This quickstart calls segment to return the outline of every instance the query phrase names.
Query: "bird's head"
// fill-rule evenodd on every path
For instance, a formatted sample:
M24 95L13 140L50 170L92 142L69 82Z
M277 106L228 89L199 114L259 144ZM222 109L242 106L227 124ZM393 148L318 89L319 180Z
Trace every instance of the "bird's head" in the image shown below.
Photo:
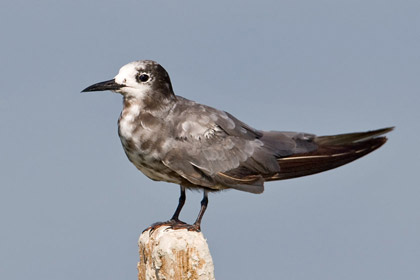
M140 100L153 98L154 95L161 97L170 97L174 96L173 90L169 76L165 69L161 65L154 61L148 60L142 60L129 63L121 67L118 74L111 80L106 81L94 84L84 89L82 92L101 91L110 90L121 94L125 97L134 98Z

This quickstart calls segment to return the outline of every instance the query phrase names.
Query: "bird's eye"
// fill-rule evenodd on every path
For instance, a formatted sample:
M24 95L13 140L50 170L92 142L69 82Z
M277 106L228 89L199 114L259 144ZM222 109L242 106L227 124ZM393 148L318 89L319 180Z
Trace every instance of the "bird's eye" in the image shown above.
M138 80L142 82L145 82L149 80L149 76L146 74L141 74L138 76Z

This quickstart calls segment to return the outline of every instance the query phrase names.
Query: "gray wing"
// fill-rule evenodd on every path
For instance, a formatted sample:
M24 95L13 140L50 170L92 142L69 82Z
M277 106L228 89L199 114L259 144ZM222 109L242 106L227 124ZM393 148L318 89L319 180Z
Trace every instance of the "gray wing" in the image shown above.
M165 165L182 176L192 184L217 190L231 188L254 193L262 193L264 180L280 172L280 168L277 159L296 153L306 152L315 149L316 145L311 142L313 135L293 133L267 132L256 130L227 113L187 100L183 100L172 113L171 118L174 122L174 139L173 144L163 161Z

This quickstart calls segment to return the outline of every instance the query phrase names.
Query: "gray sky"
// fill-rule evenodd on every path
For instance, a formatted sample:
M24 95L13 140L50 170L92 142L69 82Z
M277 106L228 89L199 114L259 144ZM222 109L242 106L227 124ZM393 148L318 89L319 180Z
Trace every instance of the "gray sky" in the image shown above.
M109 92L79 93L85 86L114 77L121 66L133 60L154 59L169 71L176 94L228 111L258 129L302 131L323 135L366 130L395 125L398 129L389 135L389 142L379 150L349 165L321 174L293 180L268 183L263 194L255 195L234 191L212 194L202 226L214 259L217 279L420 279L420 189L417 176L420 169L419 137L420 103L420 3L416 1L232 1L91 1L3 1L0 5L1 57L0 136L0 279L136 279L137 239L142 230L152 223L170 218L178 201L178 186L149 180L126 159L117 134L117 120L121 107L121 96ZM201 193L187 193L187 205L180 217L191 223L198 212Z

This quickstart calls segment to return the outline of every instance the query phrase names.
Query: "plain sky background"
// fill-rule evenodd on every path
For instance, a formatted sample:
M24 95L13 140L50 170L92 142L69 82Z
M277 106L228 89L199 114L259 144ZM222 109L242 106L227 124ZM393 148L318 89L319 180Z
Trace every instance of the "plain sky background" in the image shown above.
M121 108L121 96L110 92L80 93L86 86L115 77L121 66L133 60L152 59L161 63L170 74L176 94L228 111L245 122L259 129L301 131L324 135L396 126L385 146L362 159L333 171L298 179L268 183L264 194L256 195L233 191L210 195L209 207L201 225L214 259L217 279L352 279L420 279L420 153L418 149L420 138L420 2L379 0L283 1L29 1L0 2L0 142L0 279L137 279L137 240L142 230L152 223L170 218L178 202L179 186L149 180L126 159L117 134L117 121ZM193 222L199 209L201 193L187 193L187 204L181 216L184 221Z

